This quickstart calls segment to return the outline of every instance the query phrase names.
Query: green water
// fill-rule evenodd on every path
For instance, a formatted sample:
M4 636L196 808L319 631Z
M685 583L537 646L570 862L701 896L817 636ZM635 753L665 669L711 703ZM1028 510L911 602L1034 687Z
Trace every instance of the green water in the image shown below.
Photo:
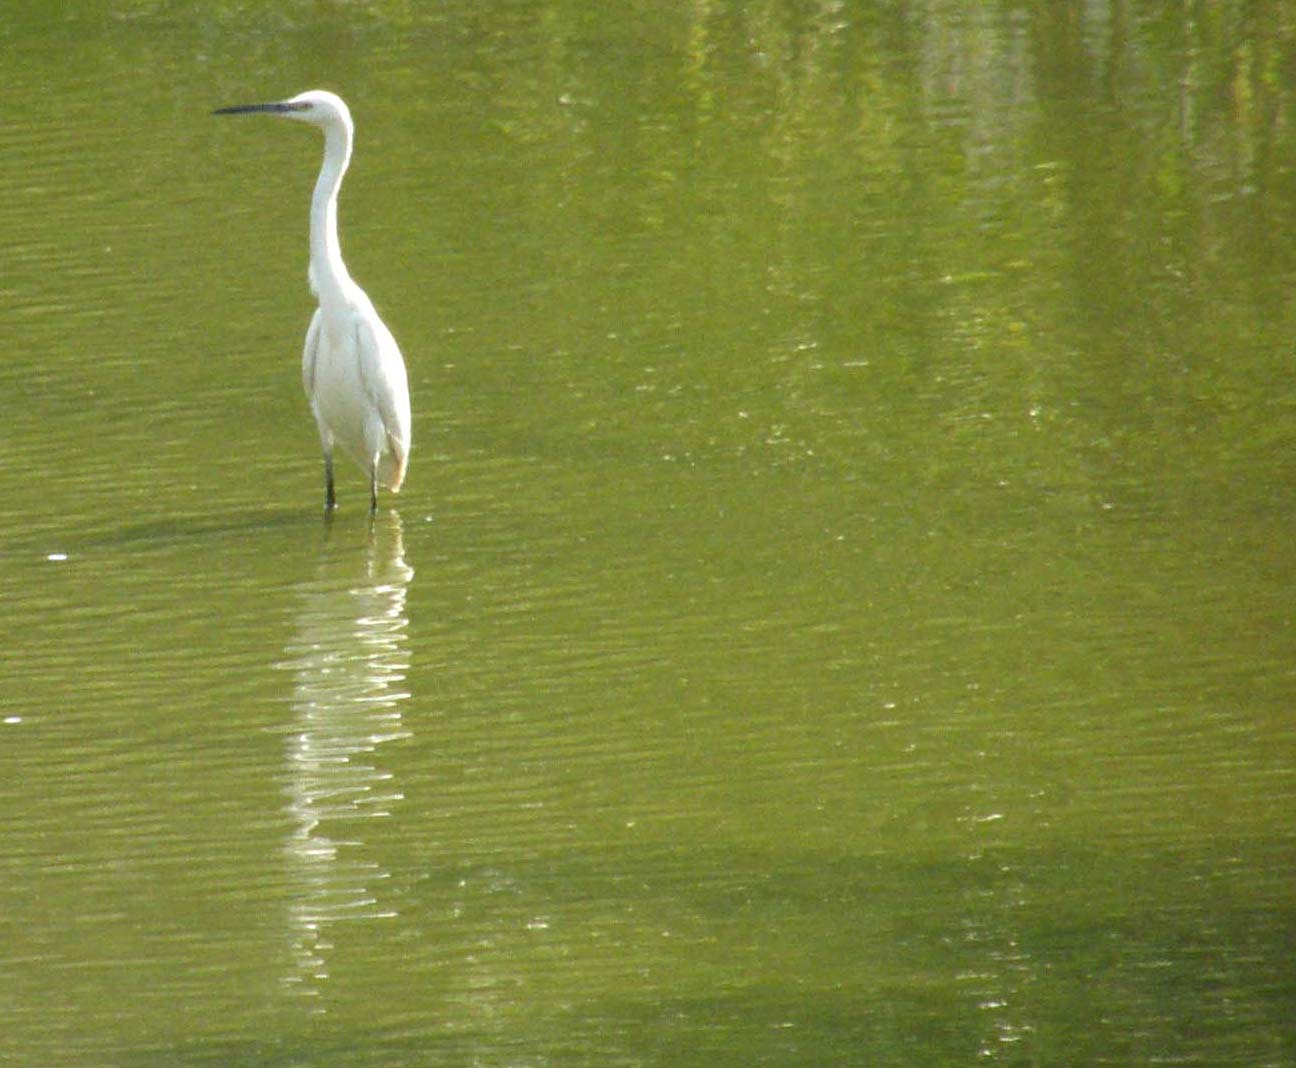
M1296 1065L1296 651L1293 647L1296 269L1296 20L1284 4L684 3L452 3L22 5L0 17L0 339L0 1062L25 1066L601 1065ZM213 119L210 109L321 86L349 99L359 135L340 210L344 254L403 346L411 375L415 443L408 486L369 523L364 475L340 468L338 518L321 522L322 471L297 367L307 321L306 207L321 147L314 131L261 118Z

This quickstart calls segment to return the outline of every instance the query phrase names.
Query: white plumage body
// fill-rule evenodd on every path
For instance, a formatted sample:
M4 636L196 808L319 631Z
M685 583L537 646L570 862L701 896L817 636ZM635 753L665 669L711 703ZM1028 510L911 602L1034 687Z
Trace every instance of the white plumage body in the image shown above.
M411 417L405 365L394 337L373 311L367 296L357 289L351 300L340 307L317 308L307 333L302 366L303 386L320 434L322 449L327 457L335 444L387 489L398 493L404 480L409 451Z

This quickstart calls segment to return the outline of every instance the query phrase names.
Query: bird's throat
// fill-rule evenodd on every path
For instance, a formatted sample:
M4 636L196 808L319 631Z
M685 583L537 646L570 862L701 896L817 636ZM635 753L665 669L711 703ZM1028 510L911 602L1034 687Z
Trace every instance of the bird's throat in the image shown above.
M351 139L347 130L327 130L324 157L312 198L310 225L310 279L312 288L322 300L332 297L342 297L352 283L342 258L338 233L337 207L338 195L351 153Z

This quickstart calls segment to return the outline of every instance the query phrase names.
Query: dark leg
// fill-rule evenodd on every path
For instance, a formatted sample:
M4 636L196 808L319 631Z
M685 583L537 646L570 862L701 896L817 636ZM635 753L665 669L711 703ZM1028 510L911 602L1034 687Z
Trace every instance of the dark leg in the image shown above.
M370 492L370 516L375 515L378 507L377 484L377 465L371 466Z
M332 457L331 453L325 453L324 460L325 466L326 486L325 509L326 513L332 512L336 507L336 501Z

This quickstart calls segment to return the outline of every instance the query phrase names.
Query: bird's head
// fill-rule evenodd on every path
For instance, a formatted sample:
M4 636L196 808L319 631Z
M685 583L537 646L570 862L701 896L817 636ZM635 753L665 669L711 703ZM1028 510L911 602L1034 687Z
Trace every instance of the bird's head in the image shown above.
M340 97L326 90L310 90L283 101L268 103L230 106L217 109L213 114L266 113L307 123L326 129L333 127L352 128L352 121L348 107Z

